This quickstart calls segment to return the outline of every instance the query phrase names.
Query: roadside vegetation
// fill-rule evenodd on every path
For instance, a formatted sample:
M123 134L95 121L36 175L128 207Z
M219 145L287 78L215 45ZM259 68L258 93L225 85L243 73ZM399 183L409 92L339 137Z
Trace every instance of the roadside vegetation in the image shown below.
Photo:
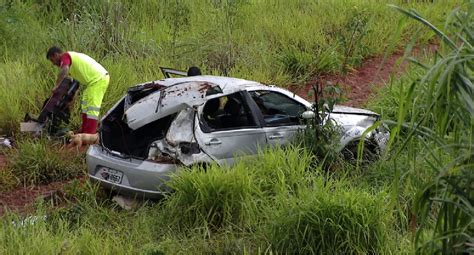
M150 1L157 8L146 8L124 1L114 5L94 1L81 5L74 2L54 1L38 4L32 1L5 3L8 11L0 12L0 33L11 39L4 42L0 72L0 123L4 132L16 133L18 123L25 111L35 112L52 84L54 72L44 58L44 52L53 39L70 48L95 54L109 70L113 78L107 99L105 110L133 83L161 77L157 66L168 65L185 69L191 65L199 65L208 73L223 74L281 84L300 82L321 72L346 72L367 56L383 54L397 48L433 40L441 44L435 56L426 56L414 62L400 79L393 79L368 103L368 107L382 114L382 122L391 128L391 142L381 159L371 164L348 164L332 153L330 139L321 138L321 143L311 147L305 146L315 133L291 147L262 151L257 159L243 159L231 168L210 165L204 170L198 167L180 170L168 184L175 190L156 203L147 203L134 210L126 211L114 204L102 190L88 182L74 181L66 186L58 201L37 201L35 214L28 216L9 213L0 218L0 254L33 253L175 254L180 253L356 253L360 254L413 253L473 253L474 145L473 30L474 5L460 2L422 3L415 1L400 1L401 8L368 1L354 1L350 4L303 1L277 2L237 1L225 2ZM79 176L85 167L81 156L59 153L60 147L47 140L31 140L18 137L16 149L9 152L10 162L5 170L0 169L0 185L37 184ZM22 28L38 41L23 40ZM30 27L10 23L21 17ZM71 27L78 33L72 33L65 27ZM459 7L452 11L445 6Z

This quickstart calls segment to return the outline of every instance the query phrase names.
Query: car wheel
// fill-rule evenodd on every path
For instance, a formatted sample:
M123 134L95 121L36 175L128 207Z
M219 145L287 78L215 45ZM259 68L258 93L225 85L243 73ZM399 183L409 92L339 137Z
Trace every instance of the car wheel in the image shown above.
M380 155L380 151L378 146L374 141L370 140L365 140L364 145L362 152L361 163L364 164L372 162L378 159ZM344 159L350 163L355 164L357 164L356 163L358 159L358 147L360 140L355 140L348 143L341 152Z

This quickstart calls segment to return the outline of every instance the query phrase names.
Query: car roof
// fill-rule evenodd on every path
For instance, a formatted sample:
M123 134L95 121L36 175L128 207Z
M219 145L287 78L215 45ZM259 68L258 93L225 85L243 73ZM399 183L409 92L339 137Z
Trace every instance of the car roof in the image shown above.
M215 84L219 86L224 94L228 94L232 93L236 91L246 90L247 88L254 87L261 87L262 89L266 89L269 87L258 82L237 78L217 76L205 75L201 76L195 76L175 78L169 78L156 81L158 83L165 86L171 86L179 83L194 82L207 82Z
M311 103L300 97L293 92L287 90L274 85L267 85L260 83L256 81L247 80L239 78L219 76L205 75L198 76L176 77L163 79L151 82L142 83L136 86L139 86L151 83L161 85L167 87L174 86L178 86L185 87L190 83L211 83L217 85L221 88L222 93L217 94L206 97L209 99L222 96L231 94L240 91L268 90L275 91L286 95L298 101L303 104L307 107L311 107Z

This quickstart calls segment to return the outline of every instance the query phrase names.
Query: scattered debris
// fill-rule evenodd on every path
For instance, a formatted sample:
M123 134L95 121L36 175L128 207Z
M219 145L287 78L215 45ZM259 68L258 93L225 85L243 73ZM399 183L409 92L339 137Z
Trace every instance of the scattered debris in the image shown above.
M35 215L31 215L33 216L28 216L22 219L12 221L12 225L15 227L22 227L32 225L34 225L41 221L43 221L43 222L47 220L47 216L45 215L37 216Z
M11 149L13 146L13 141L11 139L3 137L0 137L0 147L5 147Z
M116 202L120 207L126 210L129 210L137 208L139 205L139 201L138 201L135 199L128 197L126 197L121 195L117 195L112 198L112 201Z

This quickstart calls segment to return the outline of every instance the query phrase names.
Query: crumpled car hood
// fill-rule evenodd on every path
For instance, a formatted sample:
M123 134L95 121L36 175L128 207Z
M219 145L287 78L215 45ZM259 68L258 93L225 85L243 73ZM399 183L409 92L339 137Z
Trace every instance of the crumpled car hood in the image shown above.
M178 112L186 108L203 104L205 102L206 92L211 88L218 86L218 85L207 82L203 82L191 81L193 82L180 83L170 86L147 96L139 100L129 107L124 114L124 120L133 131L147 124L164 117Z
M335 105L332 112L335 113L360 114L370 115L374 116L378 116L378 114L374 112L364 109L357 108L346 106L339 105Z
M370 127L373 123L379 119L379 115L371 111L363 109L337 105L332 109L334 110L329 115L331 119L335 120L338 124L342 126L346 129L353 127L361 127L366 128Z

